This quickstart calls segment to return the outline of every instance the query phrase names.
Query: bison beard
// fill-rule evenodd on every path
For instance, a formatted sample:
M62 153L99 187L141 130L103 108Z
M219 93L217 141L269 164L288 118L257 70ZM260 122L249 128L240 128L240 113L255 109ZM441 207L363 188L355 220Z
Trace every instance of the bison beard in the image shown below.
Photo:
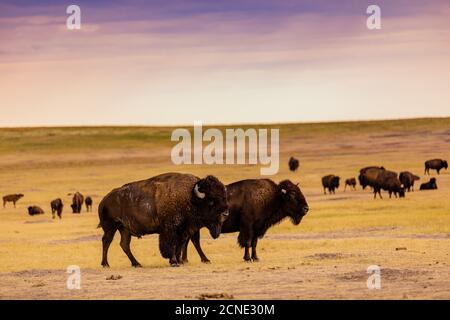
M130 260L132 265L136 267L141 266L130 251L131 236L141 237L142 235L155 233L159 233L159 247L162 257L169 259L171 266L177 266L182 263L181 256L183 245L190 236L204 226L208 228L213 238L217 238L220 234L222 224L228 215L227 195L224 185L216 178L211 176L201 179L189 174L171 173L166 173L150 179L127 184L110 192L99 204L99 210L100 226L104 229L102 266L108 267L107 254L111 242L116 231L119 230L121 237L120 245Z
M295 225L298 225L309 209L306 201L298 186L287 180L282 181L278 185L269 179L264 179L254 180L250 179L233 183L227 186L230 214L228 218L224 223L222 227L222 233L226 233L239 232L238 239L238 244L245 249L244 261L258 261L256 250L258 238L262 238L270 227L281 222L284 218L289 217ZM202 262L208 263L210 261L203 252L200 243L200 233L197 232L191 236L191 240L201 258ZM183 260L187 262L187 253L188 239L183 250ZM251 246L252 252L251 257L249 251Z

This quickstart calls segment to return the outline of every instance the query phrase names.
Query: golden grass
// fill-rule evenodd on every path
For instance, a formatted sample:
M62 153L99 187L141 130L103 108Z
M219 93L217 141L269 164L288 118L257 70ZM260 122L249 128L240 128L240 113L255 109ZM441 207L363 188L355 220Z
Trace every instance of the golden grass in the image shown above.
M274 298L268 291L264 295L254 288L233 289L234 281L245 281L245 272L252 272L249 276L257 284L270 277L302 275L302 291L294 291L288 283L273 287L280 298L402 297L403 291L410 289L419 297L433 297L432 293L420 289L415 282L404 284L392 280L385 297L366 291L354 292L355 283L339 276L359 270L364 274L366 266L373 264L394 268L432 273L438 287L435 291L437 297L449 297L450 288L444 280L449 270L450 200L450 173L445 171L438 178L439 191L408 193L406 199L373 199L370 191L343 191L342 186L334 196L323 195L320 177L333 172L344 178L357 176L359 168L368 165L383 165L396 171L409 170L420 175L423 182L429 178L423 176L423 161L433 157L450 158L449 119L416 119L388 122L281 125L281 168L274 180L289 179L300 183L312 210L298 227L286 221L271 229L258 245L261 262L257 264L242 263L243 252L236 244L236 234L224 235L213 241L206 232L202 232L204 252L214 262L210 265L202 265L192 245L189 251L190 263L176 270L170 269L159 253L156 234L132 240L132 250L145 268L143 274L130 268L128 260L118 245L118 233L111 247L109 257L112 272L118 272L136 280L151 275L165 277L171 275L181 281L189 273L191 277L208 276L197 283L190 294L188 283L185 291L169 293L160 288L165 280L150 294L130 289L128 295L108 291L109 282L101 285L106 291L74 293L62 297L107 298L196 298L195 294L222 287L211 283L212 279L221 279L223 288L240 298ZM11 285L29 289L17 294L0 291L0 297L33 297L40 286L29 287L36 282L24 284L11 272L46 269L64 272L68 265L78 265L84 270L93 270L103 277L107 272L100 269L101 230L96 228L98 219L95 206L92 213L70 214L70 192L78 191L93 196L96 205L109 190L125 183L169 171L189 172L200 176L214 174L227 183L241 179L259 177L259 168L248 166L173 166L170 161L169 128L127 128L64 128L0 129L0 194L24 192L25 197L19 201L16 210L9 203L6 209L0 208L0 276ZM49 202L60 196L66 204L62 221L51 219ZM291 154L300 159L300 170L294 174L287 170L287 160ZM26 213L27 205L40 205L46 212L44 216L29 217ZM326 293L322 289L325 284L339 288ZM308 282L304 278L312 274L317 281ZM395 251L399 247L406 247L407 251ZM51 286L43 276L44 286Z

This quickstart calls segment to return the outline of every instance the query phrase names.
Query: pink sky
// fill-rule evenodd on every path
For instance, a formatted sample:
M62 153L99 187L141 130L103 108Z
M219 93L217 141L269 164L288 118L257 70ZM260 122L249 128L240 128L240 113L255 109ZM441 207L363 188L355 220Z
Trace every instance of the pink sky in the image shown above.
M333 14L326 7L312 10L285 12L249 14L249 10L194 10L187 13L167 14L173 8L150 17L131 15L133 8L125 7L121 9L126 19L117 19L118 7L80 5L82 10L82 30L70 31L65 28L65 8L48 5L48 12L27 7L25 16L13 5L0 5L0 12L11 12L0 16L0 126L50 125L139 124L192 124L196 119L206 123L281 122L412 117L421 116L450 116L450 5L437 0L424 10L395 8L395 15L382 6L382 30L367 30L365 7Z

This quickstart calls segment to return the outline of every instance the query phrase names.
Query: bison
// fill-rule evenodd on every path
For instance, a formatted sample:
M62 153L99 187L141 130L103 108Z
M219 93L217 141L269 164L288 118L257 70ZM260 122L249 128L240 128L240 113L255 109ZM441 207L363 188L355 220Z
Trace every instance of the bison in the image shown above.
M344 191L346 191L347 186L348 186L354 190L356 190L356 179L354 178L350 178L345 180L345 184Z
M215 176L208 176L202 179L189 174L173 173L165 173L146 180L133 182L113 190L103 198L99 205L98 209L100 224L104 232L102 240L103 246L102 266L109 267L107 259L108 249L116 231L119 230L121 237L120 245L134 267L141 267L140 263L134 257L130 248L131 236L140 237L147 234L159 233L159 247L162 257L169 259L170 266L177 266L182 263L181 253L184 245L191 236L204 226L208 228L213 239L219 237L223 221L228 217L228 208L227 193L224 185Z
M381 190L388 191L390 199L393 192L396 198L398 194L401 198L405 196L405 189L398 178L398 174L395 172L387 170L383 170L378 173L375 182L373 186L374 190L374 199L376 198L377 192L380 198L382 198L381 194Z
M422 183L420 187L420 190L434 190L438 189L436 181L436 178L432 178L426 183Z
M438 174L440 174L440 170L444 167L447 171L448 165L448 164L446 160L438 159L432 159L434 160L429 160L425 162L425 170L424 174L430 174L429 171L431 169L436 170Z
M362 168L358 177L359 182L364 191L367 186L369 186L373 188L373 184L375 183L376 177L379 172L386 169L384 167L374 166L367 166L369 167Z
M420 177L415 175L412 173L408 171L404 171L399 174L399 178L400 182L404 185L405 191L406 189L409 193L411 190L414 191L414 185L415 181L420 180Z
M3 197L3 207L5 208L7 202L13 202L15 208L16 206L16 202L21 199L24 195L22 194L11 194Z
M294 172L298 169L299 165L299 160L293 157L290 157L289 162L289 167L290 171Z
M52 212L52 216L53 220L55 218L55 214L57 214L60 220L62 217L62 213L64 205L63 204L62 200L59 198L56 199L50 202L50 204Z
M335 193L335 189L338 189L339 187L340 178L339 176L331 175L327 175L322 178L322 183L324 191L324 194L326 194L326 189L328 189L329 193Z
M87 212L92 211L92 207L93 201L91 197L89 196L87 196L85 200L85 203Z
M31 216L35 215L44 214L43 208L42 210L40 207L36 206L29 206L28 209L28 214Z
M293 224L298 225L309 210L306 200L299 187L289 180L282 181L278 184L269 179L251 179L239 181L226 186L227 190L229 205L229 216L222 226L222 233L226 233L239 232L238 239L238 245L246 250L243 259L246 261L258 261L256 249L258 239L263 237L269 228L281 222L284 218L288 217L292 220ZM198 231L192 235L191 240L197 250L202 262L209 262L200 245L200 232ZM189 240L185 244L183 252L183 261L187 262L187 250ZM251 257L249 252L250 246L252 249Z
M77 192L73 195L72 201L72 205L71 206L73 213L75 213L79 214L81 211L84 200L84 196L81 193Z

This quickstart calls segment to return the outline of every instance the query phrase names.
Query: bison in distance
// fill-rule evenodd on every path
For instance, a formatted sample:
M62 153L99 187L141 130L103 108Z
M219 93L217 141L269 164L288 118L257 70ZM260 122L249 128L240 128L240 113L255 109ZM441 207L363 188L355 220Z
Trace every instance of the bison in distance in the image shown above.
M22 194L11 194L3 197L3 207L5 208L7 202L13 202L14 208L16 207L16 202L21 199L24 195Z
M62 200L59 198L54 200L50 202L50 204L52 212L52 216L53 220L55 218L55 214L57 214L60 220L62 217L62 213L64 205L63 204Z
M216 239L220 235L222 224L228 216L228 204L225 186L214 176L208 176L202 179L189 174L173 173L165 173L146 180L134 182L113 190L100 202L98 209L100 224L104 232L102 240L103 246L102 266L108 267L107 253L111 242L117 230L119 230L121 237L120 245L134 267L141 267L140 263L134 257L130 248L131 236L140 237L147 234L159 233L159 247L162 257L169 259L170 266L177 266L182 263L181 253L184 245L191 236L203 227L207 227L212 237Z
M324 194L326 194L326 189L328 189L330 195L331 193L335 194L335 189L338 189L339 187L340 182L340 178L339 176L331 175L327 175L322 178L322 183L324 191Z
M440 170L444 168L445 169L447 170L448 166L448 164L446 160L438 159L432 159L434 160L429 160L425 162L425 170L424 174L429 174L430 169L436 170L438 175L439 173L440 175Z
M288 165L289 165L289 167L290 171L294 172L298 169L299 165L299 160L293 157L290 157Z
M258 258L256 250L258 239L262 238L270 227L279 223L286 218L290 218L294 225L298 225L309 210L307 202L298 185L294 184L289 180L282 181L278 184L269 179L251 179L240 181L227 185L227 189L229 205L229 217L224 223L222 227L222 233L226 233L239 232L238 239L238 244L245 249L243 260L248 261L257 261ZM200 256L202 262L209 262L200 245L200 232L198 231L190 238ZM188 240L183 251L183 260L187 262L187 254ZM252 251L250 256L250 246Z
M31 216L35 215L44 214L43 208L42 210L39 206L29 206L28 209L28 214Z
M400 173L399 178L400 181L403 185L406 191L407 190L409 193L411 190L414 191L414 182L420 180L420 177L408 171L405 171Z
M432 178L426 183L422 183L420 187L420 190L434 190L438 189L436 181L436 178Z

